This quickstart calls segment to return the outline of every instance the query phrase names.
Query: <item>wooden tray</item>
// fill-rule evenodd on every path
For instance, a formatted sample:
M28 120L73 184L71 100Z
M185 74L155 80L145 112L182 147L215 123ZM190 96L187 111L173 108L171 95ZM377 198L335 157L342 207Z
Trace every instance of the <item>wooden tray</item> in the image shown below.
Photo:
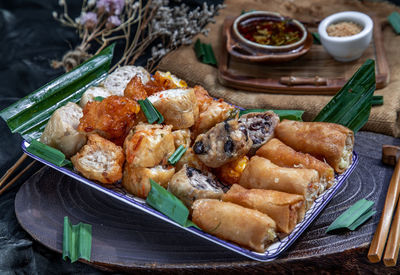
M62 243L63 217L68 215L74 225L80 221L93 224L93 246L90 264L102 269L127 272L176 273L200 273L215 274L223 272L249 273L262 272L270 274L313 274L330 273L334 274L365 273L372 274L399 273L399 266L388 268L381 263L369 264L366 255L382 209L387 188L393 168L380 163L381 151L377 143L399 143L394 138L370 133L362 132L357 134L356 149L360 157L360 161L356 169L338 193L303 235L279 258L271 262L265 263L254 261L187 232L126 205L101 193L50 168L45 168L34 175L19 189L15 201L15 209L18 220L24 229L36 240L53 250L61 253ZM326 234L325 230L338 215L361 198L374 201L377 214L354 232L346 231L339 234Z
M383 45L382 27L386 25L380 23L376 18L372 17L374 22L373 39L370 45L364 53L362 57L355 61L344 63L336 61L325 51L322 45L313 44L309 52L295 60L276 64L263 64L243 61L230 55L227 50L227 43L231 43L232 39L231 28L234 18L229 18L225 19L222 31L223 41L218 62L219 80L223 85L248 91L274 93L287 94L297 94L324 95L335 94L367 59L374 59L376 62L376 83L377 89L385 87L389 81L389 69ZM315 27L308 27L309 32L314 32L318 29Z

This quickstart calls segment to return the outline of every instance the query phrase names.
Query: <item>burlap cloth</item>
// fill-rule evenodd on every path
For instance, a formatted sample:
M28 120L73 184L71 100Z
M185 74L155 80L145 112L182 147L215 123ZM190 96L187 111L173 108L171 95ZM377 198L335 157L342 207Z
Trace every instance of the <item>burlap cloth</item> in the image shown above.
M257 93L233 89L223 86L218 82L217 69L209 65L202 64L197 60L192 45L179 48L162 59L158 69L170 72L185 80L191 85L199 84L205 87L212 96L225 99L226 101L245 108L297 109L305 110L303 120L312 120L333 96L287 95L279 94ZM377 16L384 19L394 11L400 12L400 8L385 2L368 2L337 0L338 1L321 0L287 1L269 0L225 0L226 6L215 19L217 23L207 25L210 31L208 36L199 35L202 42L211 43L215 53L218 53L221 46L221 27L226 16L235 16L240 14L242 10L264 10L275 11L287 16L306 21L314 19L320 20L329 15L341 11L354 10ZM390 83L384 89L376 90L375 95L384 95L384 105L372 107L370 118L363 130L381 133L398 137L400 136L400 120L399 116L400 106L400 35L396 36L391 27L386 27L383 32L386 53L390 69Z

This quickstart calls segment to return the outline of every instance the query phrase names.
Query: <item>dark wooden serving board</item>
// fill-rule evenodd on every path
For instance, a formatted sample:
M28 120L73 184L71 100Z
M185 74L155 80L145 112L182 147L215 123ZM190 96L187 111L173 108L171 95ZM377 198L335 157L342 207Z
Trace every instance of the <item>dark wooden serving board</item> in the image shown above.
M229 54L227 49L234 40L232 36L231 28L234 18L230 17L226 18L222 29L223 43L219 50L218 71L218 75L220 82L224 85L239 89L258 92L289 94L327 95L334 94L344 86L348 80L367 59L374 59L376 63L376 84L378 89L385 87L389 82L390 74L383 43L382 28L387 26L387 22L380 22L377 18L372 16L374 24L373 33L373 38L369 46L360 58L354 61L348 62L339 62L333 59L324 49L322 45L317 44L313 44L308 52L304 55L292 61L269 63L250 62L249 60L239 59ZM309 25L308 30L311 32L317 32L317 25Z
M228 272L253 272L260 271L272 274L315 273L328 272L336 274L353 273L400 273L400 266L388 268L381 263L375 264L369 263L366 256L373 233L378 223L393 168L381 164L381 143L400 144L400 141L390 137L366 132L356 134L356 150L360 158L359 164L342 188L301 237L277 260L266 263L254 261L187 232L124 204L49 168L44 168L31 177L20 189L15 200L15 209L18 220L24 229L35 239L51 249L61 253L62 243L63 217L67 215L74 224L81 221L93 225L93 240L91 264L102 269L133 272L144 271L176 273L203 272L211 273ZM347 231L336 234L326 234L325 230L330 223L347 208L361 198L376 201L374 206L378 213L364 225L354 232Z

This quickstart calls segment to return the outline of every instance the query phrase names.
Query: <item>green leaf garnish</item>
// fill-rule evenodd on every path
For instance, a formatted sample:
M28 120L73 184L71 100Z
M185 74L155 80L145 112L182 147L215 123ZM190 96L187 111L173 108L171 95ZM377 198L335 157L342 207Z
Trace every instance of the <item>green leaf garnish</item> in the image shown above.
M168 163L172 165L175 165L185 153L187 150L188 149L183 146L184 145L180 145L170 157L168 160Z
M396 34L400 34L400 14L397 12L393 12L389 15L388 20L394 30Z
M5 120L12 133L16 132L22 135L25 140L29 142L40 137L48 120L54 111L68 102L78 102L88 87L97 85L106 77L112 60L114 48L114 44L102 51L98 54L69 72L64 74L13 104L0 112L0 116Z
M371 105L374 106L383 105L384 103L383 96L373 96L372 99Z
M217 65L217 63L211 44L206 44L201 42L200 39L196 39L198 40L195 42L194 48L197 58L203 63L211 65Z
M278 115L279 115L281 121L284 119L300 121L302 121L302 116L304 112L303 110L278 110L258 109L246 109L244 110L240 110L240 112L239 116L241 116L248 113L261 112L272 111Z
M162 115L153 105L148 99L147 97L145 100L138 100L139 105L140 103L141 108L145 115L149 123L152 124L155 122L159 123L160 124L164 121L164 117Z
M91 256L92 236L92 225L83 223L82 222L76 225L71 225L68 216L64 216L63 239L63 258L66 262L67 257L71 260L71 264L81 258L90 261Z
M180 200L174 195L169 191L164 188L157 183L150 179L151 189L146 199L146 201L149 205L165 215L182 226L186 226L188 220L189 212L188 208L184 205L182 201Z
M363 199L361 199L353 205L343 213L330 225L326 231L327 233L334 230L340 229L344 229L346 228L353 231L367 220L377 212L372 210L374 202Z
M313 44L318 44L316 45L320 44L319 45L321 44L320 37L318 32L312 32L313 40Z
M59 150L42 143L36 140L31 140L30 145L27 147L27 151L32 154L37 156L51 163L61 167L64 166L68 165L72 165L70 161L66 159L65 155Z
M92 99L95 101L99 101L100 103L103 99L104 101L104 97L100 96L97 96Z
M358 70L342 88L320 112L315 118L314 121L337 123L345 126L356 132L368 121L371 107L373 93L374 93L376 85L375 80L375 64L374 60L368 59Z

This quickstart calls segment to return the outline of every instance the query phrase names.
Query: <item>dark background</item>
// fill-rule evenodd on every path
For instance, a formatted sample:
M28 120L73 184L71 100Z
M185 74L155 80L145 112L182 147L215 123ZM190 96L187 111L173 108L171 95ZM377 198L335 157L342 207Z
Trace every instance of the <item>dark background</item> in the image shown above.
M74 29L63 27L51 17L54 10L61 11L57 0L52 1L36 0L0 0L0 109L3 109L63 73L62 69L55 70L50 67L50 61L54 59L60 59L66 51L75 47L79 41ZM73 264L63 261L61 255L53 252L36 242L21 228L16 219L14 211L14 200L16 193L23 182L42 166L36 163L31 169L10 188L7 192L0 196L0 274L96 274L101 272L91 267L78 262ZM0 175L4 174L11 165L15 163L22 153L20 146L21 138L16 134L11 134L4 121L0 119ZM80 14L81 1L68 1L70 11L74 18ZM182 2L194 7L204 1L186 0ZM146 58L142 58L137 65L144 65ZM223 1L207 1L215 4ZM392 1L393 2L400 5L400 0ZM118 49L116 57L118 59Z

